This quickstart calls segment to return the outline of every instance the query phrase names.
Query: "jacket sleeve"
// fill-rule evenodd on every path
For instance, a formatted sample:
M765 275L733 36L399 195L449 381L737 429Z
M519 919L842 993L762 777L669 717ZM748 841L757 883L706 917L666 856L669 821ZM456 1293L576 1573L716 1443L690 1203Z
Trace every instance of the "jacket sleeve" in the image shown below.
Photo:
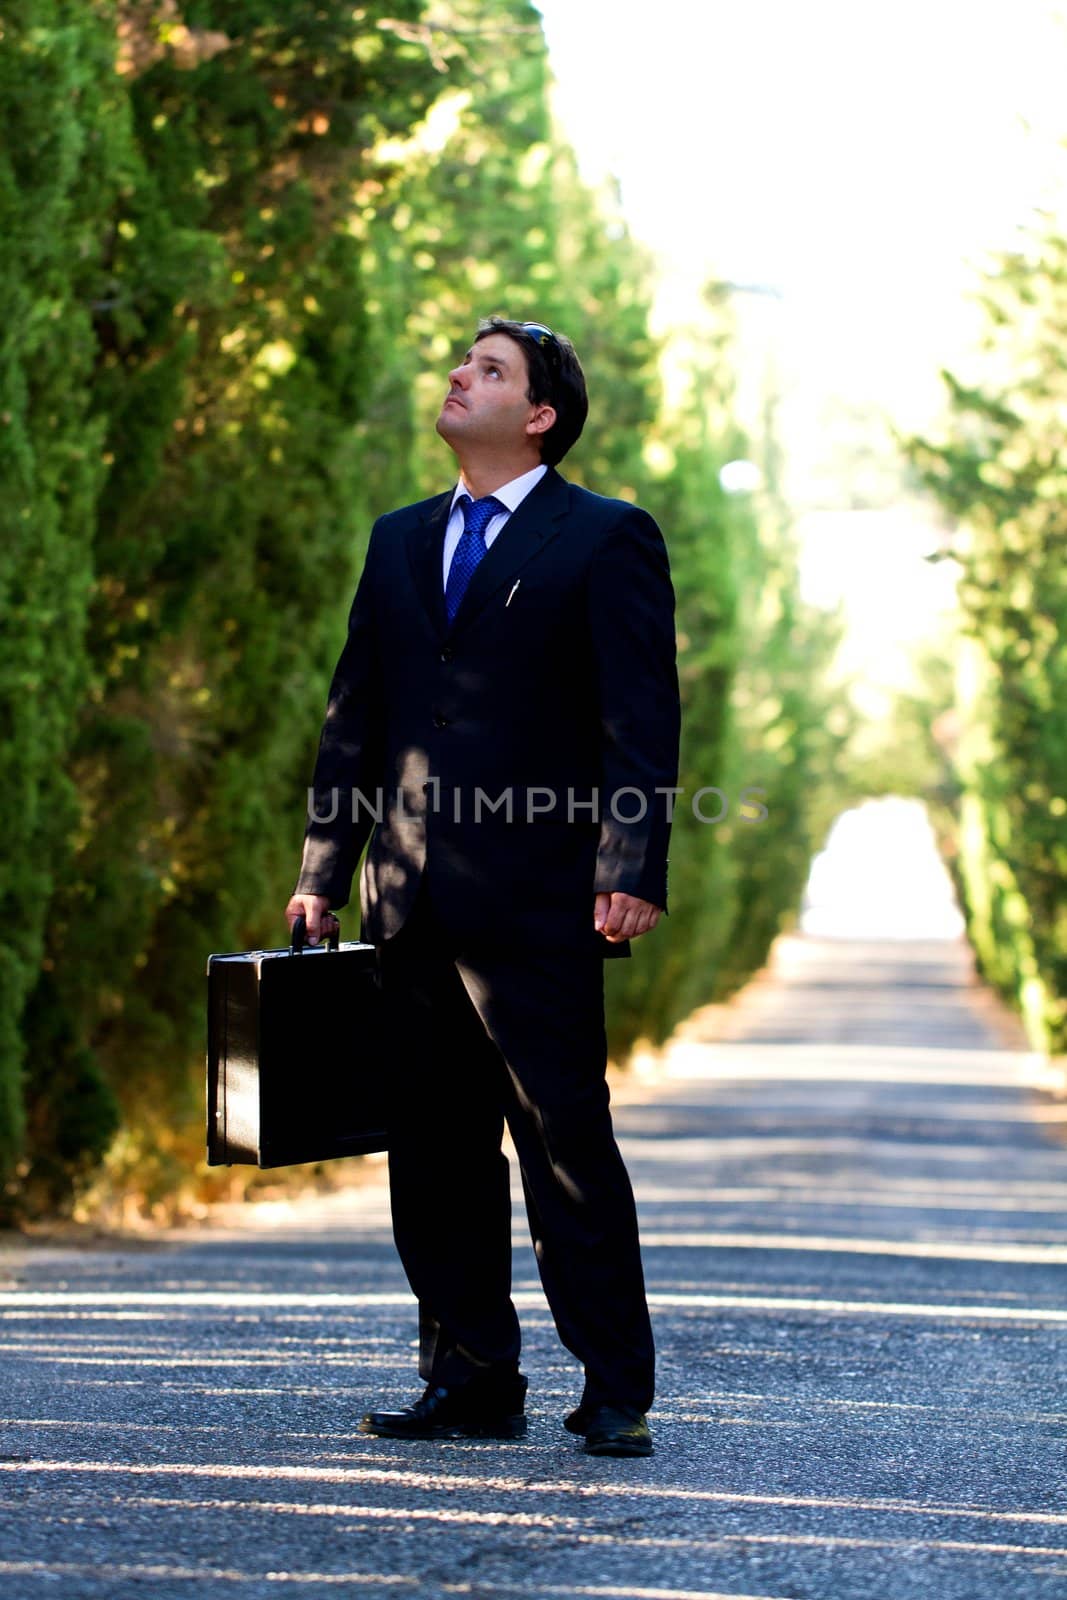
M332 679L308 801L308 816L301 869L294 893L327 896L332 908L344 907L350 897L353 874L374 823L384 777L382 677L374 594L375 539L376 523L349 616L347 638Z
M663 792L678 784L680 705L676 660L674 597L666 548L656 522L637 507L627 510L603 538L594 555L589 576L590 629L596 668L602 738L601 822L594 892L625 892L666 909L668 844L673 796Z

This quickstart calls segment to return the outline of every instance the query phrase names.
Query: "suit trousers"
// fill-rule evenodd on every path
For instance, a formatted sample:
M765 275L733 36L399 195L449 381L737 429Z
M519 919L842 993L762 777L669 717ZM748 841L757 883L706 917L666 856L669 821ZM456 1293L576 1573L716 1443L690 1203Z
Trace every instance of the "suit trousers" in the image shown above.
M633 1191L613 1134L607 1081L602 957L551 948L516 950L453 936L433 906L424 880L414 907L400 932L378 948L390 1034L389 1172L394 1240L419 1307L421 1377L428 1383L452 1385L480 1371L516 1371L522 1338L511 1294L511 1211L508 1161L500 1146L506 1121L518 1156L529 1224L540 1275L560 1339L585 1367L584 1401L650 1408L654 1386L654 1346L646 1300Z

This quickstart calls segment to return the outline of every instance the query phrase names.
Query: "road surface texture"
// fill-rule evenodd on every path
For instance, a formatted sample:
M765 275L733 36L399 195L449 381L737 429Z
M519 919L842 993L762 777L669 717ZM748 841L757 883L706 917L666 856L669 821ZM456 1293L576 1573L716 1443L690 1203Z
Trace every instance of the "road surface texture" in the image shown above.
M7 1599L279 1600L283 1596L472 1596L492 1600L598 1596L650 1600L1062 1600L1067 1593L1067 1223L1067 1157L1061 1108L1040 1088L1040 1065L974 975L965 945L954 940L863 942L795 935L779 940L771 968L732 1005L696 1016L676 1042L660 1075L631 1081L617 1097L617 1126L638 1194L661 1372L650 1461L590 1460L560 1422L579 1394L579 1374L554 1337L518 1206L515 1278L531 1382L529 1438L520 1443L407 1444L361 1437L355 1426L364 1409L415 1395L413 1308L392 1250L380 1165L362 1186L319 1199L256 1207L254 1220L85 1249L8 1245L1 1258L0 1592Z

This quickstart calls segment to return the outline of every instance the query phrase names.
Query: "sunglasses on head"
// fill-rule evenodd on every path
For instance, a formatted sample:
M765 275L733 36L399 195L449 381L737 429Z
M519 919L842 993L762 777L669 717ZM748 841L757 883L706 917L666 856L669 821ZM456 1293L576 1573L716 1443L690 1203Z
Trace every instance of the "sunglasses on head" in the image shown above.
M520 324L523 333L539 346L546 355L552 357L558 367L561 357L561 348L556 335L545 325L533 321Z

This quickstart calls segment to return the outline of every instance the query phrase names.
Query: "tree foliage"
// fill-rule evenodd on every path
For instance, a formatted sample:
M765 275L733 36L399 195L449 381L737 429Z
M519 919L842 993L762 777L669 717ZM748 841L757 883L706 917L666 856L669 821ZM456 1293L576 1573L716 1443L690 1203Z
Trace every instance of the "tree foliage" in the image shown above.
M988 333L978 375L968 382L946 373L950 411L942 439L911 441L911 456L929 486L959 527L951 551L962 567L959 594L965 638L955 692L963 730L957 756L959 787L958 873L970 935L982 970L1021 1010L1036 1048L1067 1050L1067 845L1063 821L1067 813L1067 550L1067 372L1062 359L1067 327L1067 238L1054 218L1023 249L1005 257L983 291Z
M6 934L0 948L0 1174L11 1169L22 1148L27 1124L22 1063L32 1070L31 1084L50 1072L63 1090L49 1129L50 1143L64 1161L100 1153L116 1126L114 1106L92 1054L46 1002L26 1009L36 988L44 993L53 983L54 958L45 952L55 895L68 874L79 812L77 789L67 758L86 697L90 668L86 639L93 590L96 508L106 474L102 453L104 425L93 403L92 385L97 356L92 304L101 289L97 264L101 223L116 207L125 153L124 108L112 72L108 32L71 0L9 5L0 48L0 275L5 309L0 364L0 609L0 738L4 776L0 799L3 858L0 904ZM38 1013L47 1024L35 1039L33 1020Z

